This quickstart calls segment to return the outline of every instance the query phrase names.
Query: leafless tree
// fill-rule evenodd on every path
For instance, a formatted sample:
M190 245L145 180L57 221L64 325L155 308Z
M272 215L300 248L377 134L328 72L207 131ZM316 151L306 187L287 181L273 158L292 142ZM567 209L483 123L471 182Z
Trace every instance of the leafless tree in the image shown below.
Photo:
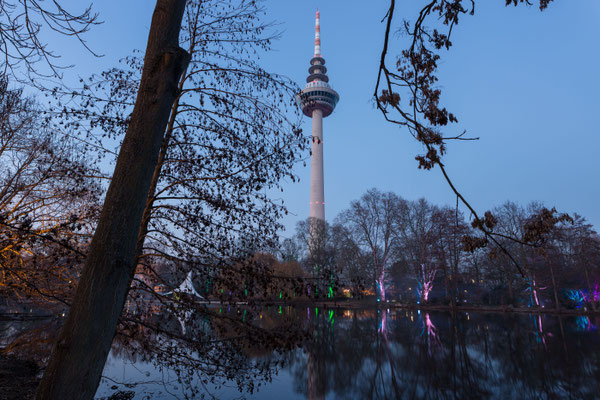
M0 0L0 52L2 56L0 62L0 75L5 76L9 74L18 78L24 77L31 82L39 76L47 76L60 77L60 71L66 67L58 62L60 55L43 40L44 32L54 32L62 35L75 37L87 50L93 52L87 45L83 36L92 26L99 24L98 15L92 11L91 5L78 12L74 12L59 1Z
M53 131L45 123L38 105L32 100L24 96L22 90L8 88L8 82L5 78L0 83L0 286L4 296L12 301L23 302L48 309L69 303L71 289L78 277L79 266L95 223L100 189L94 180L88 177L93 173L78 148L59 131Z
M348 229L356 243L369 253L374 267L373 275L373 281L377 283L379 295L382 301L386 300L385 290L386 270L390 266L395 239L394 230L394 220L401 207L405 206L403 200L393 193L383 193L375 189L370 189L358 200L351 202L350 208L339 215L339 222Z
M189 64L181 64L182 69L172 93L165 93L173 96L148 188L137 187L146 193L129 279L135 284L121 282L128 294L128 310L145 308L148 297L163 303L177 303L165 306L175 313L202 310L202 306L178 297L163 299L154 290L154 281L169 285L153 268L154 263L163 263L212 279L214 287L234 287L244 294L239 278L238 263L251 258L252 252L274 244L279 225L277 219L286 209L266 196L265 189L278 188L280 179L294 176L289 170L304 148L304 141L294 121L287 119L296 109L293 99L296 89L287 79L265 72L254 60L254 52L268 47L272 36L262 34L270 28L257 18L263 9L254 1L227 2L216 0L208 2L187 2L182 18L181 44L191 56ZM130 132L136 117L149 60L148 50L143 62L137 57L128 57L125 69L113 69L89 80L80 92L69 93L57 88L55 95L79 99L79 105L66 108L60 117L71 119L68 125L83 134L87 144L96 148L103 148L103 136L119 141L124 131ZM120 320L122 331L134 332L136 324L149 324L134 317L135 312ZM118 171L130 133L125 136L115 171ZM180 2L168 2L171 10L178 9ZM263 276L264 287L269 287L270 275ZM120 314L121 309L115 304L110 314ZM116 172L111 181L111 188L115 186ZM107 202L112 194L109 187Z
M143 216L143 224L136 251L136 260L151 269L151 260L165 258L188 270L193 269L202 274L216 268L224 268L250 256L249 252L273 247L280 224L277 219L286 211L283 205L267 196L264 189L276 189L284 178L296 179L290 169L305 149L305 140L300 134L294 96L297 88L289 80L264 70L256 61L255 52L267 49L274 36L271 24L262 22L257 16L264 11L258 3L252 1L226 2L214 1L189 3L184 16L181 42L192 56L191 62L179 81L179 93L174 102L152 181ZM136 55L125 59L126 68L114 68L88 80L81 91L74 92L54 91L65 104L59 121L69 120L68 126L80 132L93 149L103 148L106 138L119 140L127 126L139 80L141 61ZM215 270L214 275L224 276Z
M179 47L180 28L186 4L186 0L157 0L151 24L144 62L144 66L135 105L121 149L100 217L70 309L36 395L37 399L71 399L92 398L96 390L135 269L134 258L144 208L171 109L178 92L178 82L189 60L189 54Z

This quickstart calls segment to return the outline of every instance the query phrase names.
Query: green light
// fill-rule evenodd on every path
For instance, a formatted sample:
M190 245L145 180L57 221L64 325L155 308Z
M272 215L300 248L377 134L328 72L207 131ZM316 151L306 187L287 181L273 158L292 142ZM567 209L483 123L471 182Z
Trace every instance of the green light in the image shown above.
M329 320L333 325L334 321L334 312L335 311L331 310L329 312Z
M333 297L333 290L331 286L329 288L329 292L328 297L331 298Z
M279 297L281 300L282 298L282 292L280 292Z
M315 316L318 316L318 307L315 307Z
M279 306L279 314L282 314L282 308L283 307Z
M243 313L243 322L245 322L246 314L246 310L244 310Z

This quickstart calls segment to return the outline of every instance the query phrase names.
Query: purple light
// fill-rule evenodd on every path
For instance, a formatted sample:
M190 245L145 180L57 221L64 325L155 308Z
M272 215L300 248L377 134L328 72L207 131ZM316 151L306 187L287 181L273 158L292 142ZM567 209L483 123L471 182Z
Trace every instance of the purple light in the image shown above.
M546 287L542 288L536 286L536 284L535 277L534 277L530 279L527 279L528 287L528 288L524 290L531 292L530 293L530 307L534 305L535 304L536 306L540 306L540 302L538 296L538 290L542 290L546 289Z
M379 327L379 333L381 333L385 335L386 331L387 321L387 313L382 313L382 315Z
M385 270L383 268L382 270L378 280L377 281L377 285L379 288L380 294L380 298L383 302L384 301L386 300L385 296L386 294L385 290L384 277Z
M578 331L594 331L598 328L597 327L596 325L592 324L590 318L586 316L578 316L576 319L576 327Z
M573 301L576 305L577 308L580 308L586 300L586 295L580 290L568 290L567 289L566 294L569 300Z
M577 308L581 307L587 302L595 302L600 301L600 288L598 284L595 284L594 288L590 294L587 290L581 290L571 289L565 291L567 298L575 303Z
M426 331L427 335L428 354L431 356L434 349L438 350L441 345L441 341L436 332L436 327L433 323L430 317L429 313L425 313L424 317L422 318L423 326L423 330L421 334Z
M428 336L429 335L430 336L437 337L436 331L436 327L435 326L431 320L429 315L427 312L425 315L424 321Z
M421 263L421 273L422 275L421 280L418 276L417 281L418 287L417 291L417 295L422 298L424 302L427 302L429 295L433 288L433 283L435 276L437 272L437 268L435 267L428 271L425 270L425 265Z
M541 339L545 347L546 345L545 336L543 330L542 319L541 315L538 315L538 328Z
M591 297L591 301L600 301L600 289L598 284L595 284L595 286Z

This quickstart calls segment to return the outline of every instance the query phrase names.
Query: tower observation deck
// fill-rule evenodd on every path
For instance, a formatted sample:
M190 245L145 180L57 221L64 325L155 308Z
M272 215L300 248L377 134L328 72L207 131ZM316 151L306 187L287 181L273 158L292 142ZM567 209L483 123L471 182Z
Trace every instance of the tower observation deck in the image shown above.
M339 94L328 85L329 79L326 73L325 61L321 54L320 31L320 14L318 9L316 13L315 44L314 55L310 62L309 75L306 80L307 84L297 97L304 115L312 118L311 173L310 211L309 216L324 221L324 188L323 165L323 136L322 119L330 115L335 108L339 100Z

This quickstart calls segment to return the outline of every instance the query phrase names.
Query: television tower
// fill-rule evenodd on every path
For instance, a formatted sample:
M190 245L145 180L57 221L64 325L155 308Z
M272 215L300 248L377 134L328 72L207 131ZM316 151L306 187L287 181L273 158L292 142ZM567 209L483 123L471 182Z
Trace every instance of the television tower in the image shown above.
M310 62L311 65L308 70L309 74L305 88L297 96L304 115L312 118L311 176L310 207L309 218L325 221L324 204L323 139L323 132L322 119L330 115L335 108L339 100L339 94L328 85L329 78L326 73L325 61L321 54L320 37L320 14L317 9L316 15L315 42L314 55Z

